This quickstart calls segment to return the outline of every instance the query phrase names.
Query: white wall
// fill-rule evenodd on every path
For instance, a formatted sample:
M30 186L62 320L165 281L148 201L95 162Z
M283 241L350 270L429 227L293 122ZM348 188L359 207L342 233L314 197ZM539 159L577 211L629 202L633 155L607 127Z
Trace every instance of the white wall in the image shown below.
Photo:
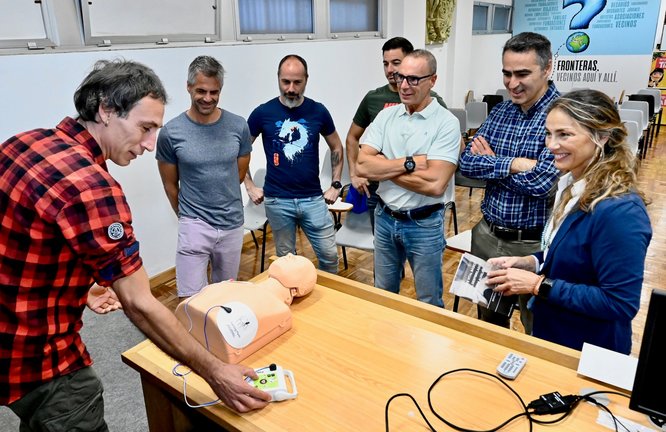
M471 85L470 89L474 90L475 98L480 101L484 94L495 94L497 89L504 88L502 76L502 53L503 47L506 42L511 36L511 34L495 34L491 35L474 35L471 39L471 52L476 53L483 53L482 55L474 56L470 65L469 74L471 78Z
M333 115L339 134L344 139L356 107L367 90L379 86L385 81L381 65L381 47L384 39L343 41L314 41L298 43L153 49L95 52L0 56L0 80L4 111L0 119L0 142L20 131L41 127L52 127L67 115L74 115L72 97L75 89L97 59L121 57L140 61L153 68L163 81L171 99L165 114L165 121L172 118L190 106L189 97L185 90L188 65L194 57L201 54L212 55L221 61L227 70L220 106L247 118L253 108L278 94L277 79L277 64L284 55L292 52L301 55L309 62L310 78L306 92L308 96L324 103ZM128 167L120 168L110 164L110 171L122 185L132 209L136 234L141 244L142 256L149 274L154 275L173 267L176 241L176 219L164 194L153 154L146 153ZM251 170L266 163L259 139L253 148Z
M366 92L385 83L381 62L381 47L386 39L368 40L307 41L301 42L154 48L76 52L0 55L0 88L4 109L0 122L0 142L20 131L43 127L52 127L67 115L74 115L72 97L76 88L96 60L122 57L143 62L154 69L163 81L171 99L165 114L165 122L189 107L189 97L185 90L187 67L192 59L201 54L212 55L221 61L227 71L220 106L245 117L259 104L277 95L277 63L285 54L296 53L308 60L310 75L306 95L324 103L330 111L343 141L359 102ZM471 36L472 2L459 0L451 39L446 44L427 46L437 56L439 77L435 89L451 107L461 107L466 90L496 89L501 83L501 47L508 36ZM176 220L164 194L153 154L145 154L125 169L110 165L110 171L122 185L132 210L134 225L148 274L152 276L173 267L176 242ZM389 0L388 4L386 37L405 36L418 48L425 45L425 1L405 0ZM252 152L251 170L264 165L266 160L258 140ZM483 53L484 65L478 65L479 53ZM322 140L321 148L322 154L326 145Z
M458 0L456 4L456 11L452 25L451 35L447 43L441 50L446 52L446 57L444 81L444 94L448 105L453 108L463 108L465 96L469 90L473 90L476 98L480 100L484 94L494 94L498 88L503 88L501 69L501 54L504 43L512 36L508 33L489 35L472 35L473 2ZM489 0L489 2L498 4L511 5L512 0Z

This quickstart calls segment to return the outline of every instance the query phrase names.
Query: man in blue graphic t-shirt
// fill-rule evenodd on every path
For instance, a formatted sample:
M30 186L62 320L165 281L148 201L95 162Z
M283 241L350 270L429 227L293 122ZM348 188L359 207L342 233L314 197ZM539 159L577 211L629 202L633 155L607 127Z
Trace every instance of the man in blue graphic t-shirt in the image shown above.
M330 114L324 105L303 96L308 77L306 60L297 55L287 55L280 61L278 69L278 81L281 94L256 108L247 119L252 141L261 133L267 164L266 176L263 190L255 185L248 172L244 181L249 197L256 203L264 202L268 221L271 227L278 257L295 252L295 241L296 225L300 226L310 241L319 262L319 268L330 273L337 273L338 259L333 220L328 210L327 204L333 203L339 195L342 186L340 182L343 165L343 147ZM322 194L319 177L319 138L322 134L331 151L332 185Z

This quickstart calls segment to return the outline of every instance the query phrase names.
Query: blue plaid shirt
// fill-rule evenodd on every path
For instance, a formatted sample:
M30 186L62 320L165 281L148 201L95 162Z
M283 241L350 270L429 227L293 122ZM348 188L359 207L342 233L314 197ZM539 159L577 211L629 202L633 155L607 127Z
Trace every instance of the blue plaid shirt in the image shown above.
M460 160L461 173L467 177L487 180L487 184L481 210L486 220L503 227L522 229L545 226L550 210L550 192L557 180L559 172L554 165L554 157L545 146L545 128L546 110L552 101L559 97L559 93L552 82L546 92L525 114L518 105L510 101L503 102L494 108L476 134L485 137L496 156L477 155L471 154L471 145L468 145ZM537 160L536 167L529 171L511 174L509 169L515 157Z

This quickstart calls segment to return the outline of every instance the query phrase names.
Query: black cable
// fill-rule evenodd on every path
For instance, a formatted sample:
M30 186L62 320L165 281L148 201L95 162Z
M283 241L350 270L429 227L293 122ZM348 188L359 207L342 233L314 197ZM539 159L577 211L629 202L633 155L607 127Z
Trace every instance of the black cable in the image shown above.
M624 397L628 399L630 398L630 396L626 394L621 392L613 391L607 390L609 391L603 390L599 390L601 391L596 391L582 395L580 396L584 398L590 397L594 395L601 394L609 394L618 395Z
M494 432L502 428L516 419L524 416L530 420L528 412L527 407L519 394L508 385L505 381L493 374L483 371L466 368L462 368L446 372L439 376L431 385L428 391L428 402L431 412L440 420L449 426L461 432ZM467 429L456 425L448 421L438 414L432 404L431 395L432 391L441 379L448 375L459 372L470 372L488 376L499 381L515 395L523 407L523 411L511 417L496 427L488 430L481 430ZM387 402L385 409L385 415L386 431L389 432L389 406L392 401L399 397L407 397L411 399L431 431L436 432L436 430L426 417L420 406L413 396L407 393L399 393L392 396ZM532 431L532 422L529 422L529 430Z
M524 417L528 420L529 430L532 431L534 423L544 425L549 425L557 423L570 416L582 400L592 403L609 414L613 420L616 432L619 432L618 425L628 432L628 428L612 413L610 409L596 400L592 396L599 394L612 394L630 398L626 394L615 391L596 391L582 395L569 395L563 396L556 392L543 395L526 405L520 395L506 382L501 378L491 373L479 370L467 368L461 368L442 373L429 387L427 395L429 408L434 416L450 427L461 432L494 432L499 430L520 417ZM512 416L494 428L485 430L469 429L456 425L442 417L433 407L431 395L433 390L444 377L458 372L469 372L490 377L498 381L517 397L524 410ZM391 402L398 397L408 397L414 404L431 431L436 432L436 430L426 417L423 411L414 397L407 393L398 393L389 398L385 407L385 416L386 432L389 432L389 407ZM552 420L540 420L534 416L562 414Z
M614 423L614 428L616 432L619 432L618 427L618 423L624 427L627 431L628 432L630 432L629 429L620 422L619 421L606 406L598 402L594 399L591 399L587 402L590 402L602 409L606 411L611 417Z
M413 396L407 393L399 393L392 396L387 402L385 408L385 416L386 432L389 432L389 415L388 417L389 410L389 406L391 401L399 397L407 397L412 400L412 401L418 410L421 416L429 427L431 431L436 432L436 431L432 425L428 420L425 415L420 406Z
M433 414L440 420L453 429L463 432L494 432L502 428L513 421L524 416L529 419L527 412L527 407L524 401L514 389L501 378L491 373L474 369L466 368L460 368L442 374L433 382L428 391L428 404ZM468 429L454 424L447 420L437 413L432 404L431 396L432 391L441 379L448 375L460 372L469 372L487 376L492 378L498 381L513 393L519 401L523 408L523 412L517 414L509 418L499 425L491 429L483 430ZM529 430L532 431L532 424L530 421Z
M622 423L610 410L609 408L602 404L597 401L591 396L599 394L611 394L621 396L628 399L631 397L627 394L615 391L596 391L582 395L583 399L594 404L600 408L604 410L610 415L614 422L616 432L619 432L618 428L618 424L624 428L628 432L630 432L629 428Z
M614 423L615 432L619 432L618 423L622 428L628 432L631 432L629 428L622 423L610 410L610 409L603 404L597 401L595 398L591 397L592 395L601 394L613 394L623 396L629 398L626 394L614 391L597 391L580 396L581 398L595 405L599 408L607 412L610 416Z
M571 414L582 398L582 397L575 395L569 395L567 396L560 396L564 403L565 404L556 408L544 409L540 410L536 408L532 408L532 411L529 411L528 417L535 423L543 425L549 425L557 423L563 420ZM541 420L533 417L540 415L550 415L557 414L561 412L560 416L550 420ZM538 400L533 401L528 405L528 409L537 402L541 402L544 397L549 395L542 395ZM558 395L560 393L554 392Z

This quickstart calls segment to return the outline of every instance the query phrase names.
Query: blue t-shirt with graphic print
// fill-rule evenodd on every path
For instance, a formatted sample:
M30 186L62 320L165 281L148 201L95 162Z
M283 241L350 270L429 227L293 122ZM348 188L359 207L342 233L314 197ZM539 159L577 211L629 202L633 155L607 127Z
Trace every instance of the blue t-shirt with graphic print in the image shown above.
M320 135L327 136L336 131L333 120L324 105L306 97L300 106L293 108L285 107L277 97L256 108L248 118L250 133L253 137L258 137L261 133L267 164L264 193L268 197L291 198L302 198L322 195L319 177L319 143Z

